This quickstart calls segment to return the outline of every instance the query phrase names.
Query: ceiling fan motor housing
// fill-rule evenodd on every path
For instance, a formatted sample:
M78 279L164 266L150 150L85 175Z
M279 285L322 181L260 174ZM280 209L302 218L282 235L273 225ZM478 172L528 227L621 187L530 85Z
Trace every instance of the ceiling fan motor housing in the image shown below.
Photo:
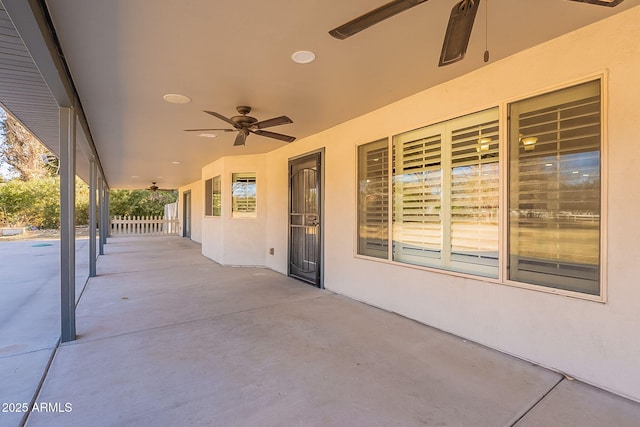
M250 127L252 124L257 122L257 119L253 117L244 115L240 115L242 116L235 116L231 117L231 120L240 126L244 128Z

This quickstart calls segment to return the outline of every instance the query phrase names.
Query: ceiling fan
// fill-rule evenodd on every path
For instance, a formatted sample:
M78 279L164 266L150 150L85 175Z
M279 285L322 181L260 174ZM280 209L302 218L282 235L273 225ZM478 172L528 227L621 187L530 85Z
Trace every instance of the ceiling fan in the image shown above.
M464 58L471 34L472 29L480 0L460 0L452 9L446 32L438 66L444 66L459 61ZM345 39L361 31L404 11L426 2L428 0L394 0L346 23L330 31L329 34L338 39ZM574 1L612 7L617 5L624 0L570 0ZM485 63L488 59L485 51Z
M152 185L146 189L154 193L158 191L172 191L174 190L168 189L163 189L159 188L156 184L156 182L152 182Z
M261 136L272 138L287 142L295 141L295 137L273 132L263 130L263 129L276 126L294 123L288 116L281 116L265 120L259 121L255 118L247 115L251 112L251 107L247 106L237 106L238 115L228 118L218 113L210 111L204 111L204 112L224 121L233 127L233 129L188 129L187 132L198 132L217 131L230 132L237 131L238 134L233 145L238 146L245 145L246 138L251 133Z

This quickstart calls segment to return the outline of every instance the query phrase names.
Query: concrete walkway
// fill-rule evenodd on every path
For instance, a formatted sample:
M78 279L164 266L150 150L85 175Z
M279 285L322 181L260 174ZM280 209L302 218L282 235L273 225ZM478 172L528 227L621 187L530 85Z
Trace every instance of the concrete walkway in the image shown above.
M266 269L222 267L200 255L200 246L179 237L111 239L98 263L98 277L90 279L77 311L78 340L59 347L37 400L38 410L30 415L26 426L179 426L202 425L229 426L395 426L425 425L440 426L640 426L640 405L497 352L395 315L323 290L319 290Z
M0 404L30 403L36 392L55 349L60 336L60 240L55 240L0 241ZM76 298L79 298L88 276L88 238L78 238L76 242ZM0 426L17 426L26 414L8 407L1 407L0 412Z

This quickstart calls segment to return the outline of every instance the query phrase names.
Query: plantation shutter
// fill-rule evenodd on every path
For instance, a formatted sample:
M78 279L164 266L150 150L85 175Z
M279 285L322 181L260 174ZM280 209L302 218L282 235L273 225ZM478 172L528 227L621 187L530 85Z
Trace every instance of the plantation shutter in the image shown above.
M212 181L212 216L221 216L221 176L215 176Z
M235 215L233 216L255 216L256 208L256 178L254 173L233 173L232 194L232 208Z
M452 130L451 135L451 169L450 202L451 219L450 230L451 260L486 265L498 266L499 236L498 211L499 197L499 173L498 164L499 142L499 125L497 119Z
M358 254L388 259L388 204L389 154L388 140L385 139L358 147L359 204L358 223Z
M599 294L600 214L600 167L601 121L600 83L595 81L516 103L511 105L511 178L510 209L512 213L510 224L510 279L593 294Z
M205 216L211 216L212 214L212 179L209 179L205 181Z
M393 233L394 243L393 260L422 265L429 264L428 258L440 259L442 248L441 206L442 178L441 156L442 152L442 136L438 128L431 127L403 134L394 138L394 204Z

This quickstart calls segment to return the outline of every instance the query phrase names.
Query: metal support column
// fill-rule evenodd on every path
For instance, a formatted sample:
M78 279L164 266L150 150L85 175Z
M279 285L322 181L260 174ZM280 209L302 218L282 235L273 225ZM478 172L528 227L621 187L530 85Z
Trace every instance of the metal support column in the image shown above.
M95 161L90 159L89 200L89 273L89 277L96 277L96 195L97 167Z
M99 254L104 256L104 239L105 231L104 212L105 208L104 195L104 179L100 176L98 180L99 182L98 189L99 211L98 219L99 223Z
M110 212L110 192L109 188L105 188L105 207L106 205L105 214L106 234L104 235L108 238L105 238L105 243L107 243L108 239L106 239L112 237L111 231Z
M76 167L75 163L76 145L76 120L73 108L65 107L60 107L60 119L59 123L60 141L60 204L61 226L60 249L61 259L61 342L72 341L76 339L75 304L75 177Z

